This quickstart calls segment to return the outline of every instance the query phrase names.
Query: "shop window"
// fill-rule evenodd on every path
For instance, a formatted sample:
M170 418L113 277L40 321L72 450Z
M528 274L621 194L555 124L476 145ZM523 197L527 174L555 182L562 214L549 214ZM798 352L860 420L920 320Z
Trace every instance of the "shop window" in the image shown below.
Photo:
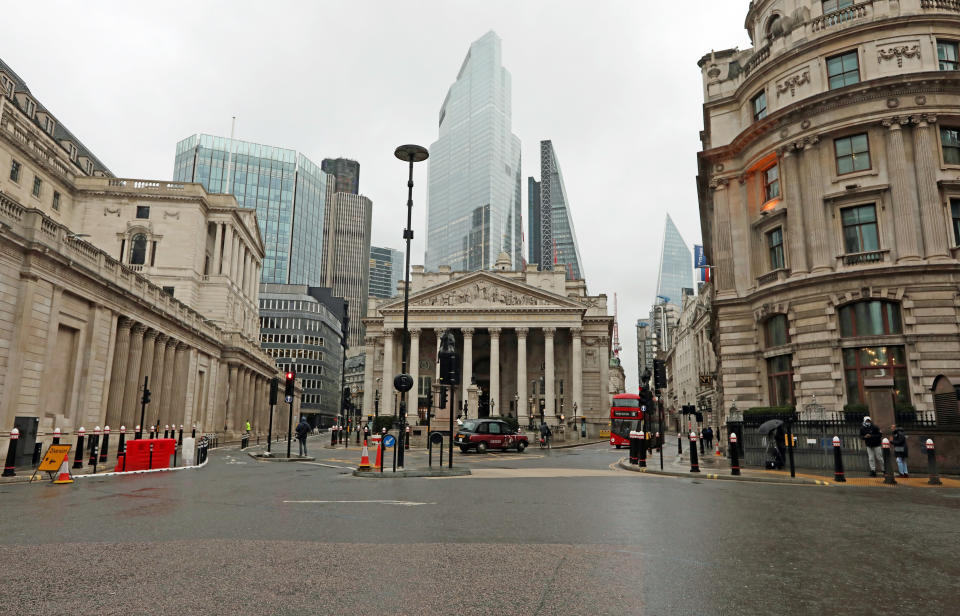
M910 404L908 377L904 346L877 346L875 347L847 348L843 350L843 357L847 400L848 404L867 404L868 402L864 385L865 380L878 377L894 377L894 396L895 404Z

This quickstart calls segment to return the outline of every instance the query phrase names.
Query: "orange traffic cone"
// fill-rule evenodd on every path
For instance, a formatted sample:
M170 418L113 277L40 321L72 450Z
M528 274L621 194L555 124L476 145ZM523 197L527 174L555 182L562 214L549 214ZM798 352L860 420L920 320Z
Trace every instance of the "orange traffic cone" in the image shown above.
M375 467L381 467L381 439L379 435L374 435L374 442L377 448L376 450L376 454Z
M716 443L715 456L720 457L722 457L722 454L720 450L719 444L719 440L717 440Z
M59 469L57 478L52 482L55 484L61 484L74 483L70 473L70 468L68 463L66 459L64 459L61 464Z
M364 438L362 451L361 460L358 470L363 471L368 471L372 469L370 463L367 442Z

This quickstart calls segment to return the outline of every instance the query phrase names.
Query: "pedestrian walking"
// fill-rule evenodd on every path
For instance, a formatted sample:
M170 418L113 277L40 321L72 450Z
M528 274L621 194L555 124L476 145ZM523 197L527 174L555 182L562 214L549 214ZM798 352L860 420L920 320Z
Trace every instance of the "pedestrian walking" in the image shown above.
M883 472L882 443L882 432L872 422L870 416L864 416L860 432L861 439L863 440L867 454L871 477L876 477L878 468Z
M706 442L706 446L709 450L713 448L713 440L714 434L712 428L708 426L704 431L704 435Z
M907 462L908 453L907 438L902 429L894 425L890 427L893 435L892 439L893 447L900 477L909 478Z
M247 420L245 424L245 430L248 436L251 432L252 427L249 420Z
M295 430L297 439L299 444L299 456L306 456L307 454L306 440L308 435L311 430L310 426L304 417L301 417L301 421L297 426Z

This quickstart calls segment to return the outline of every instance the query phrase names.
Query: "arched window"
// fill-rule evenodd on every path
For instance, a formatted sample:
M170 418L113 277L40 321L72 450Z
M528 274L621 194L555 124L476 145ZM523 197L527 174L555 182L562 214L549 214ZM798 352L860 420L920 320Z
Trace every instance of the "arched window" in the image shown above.
M147 237L143 234L138 234L133 237L131 244L131 249L129 263L132 265L144 265L145 263L147 247Z
M766 27L766 38L771 39L780 34L779 32L775 32L774 29L775 25L780 21L780 15L774 14L768 19Z

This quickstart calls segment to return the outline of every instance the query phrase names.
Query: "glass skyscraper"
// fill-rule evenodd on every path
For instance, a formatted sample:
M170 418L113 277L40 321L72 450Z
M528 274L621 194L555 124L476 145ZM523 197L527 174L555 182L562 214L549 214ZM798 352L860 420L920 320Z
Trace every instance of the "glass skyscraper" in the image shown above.
M529 216L531 250L530 248L531 261L539 264L541 269L565 268L569 280L583 280L584 276L569 205L562 175L556 153L550 140L543 140L541 144L541 182L537 183L529 177L528 186L530 190L527 195L530 201ZM532 192L536 193L537 199L535 203Z
M657 294L662 300L677 306L682 306L682 289L687 288L693 290L693 273L692 254L668 213L666 220L657 289Z
M324 220L328 195L328 176L315 163L296 151L202 134L189 137L177 143L174 176L174 181L199 182L209 193L232 193L241 207L255 208L265 250L261 282L267 283L323 286L322 255Z
M369 296L380 298L391 298L397 295L398 282L404 278L405 252L390 248L370 246L370 273Z
M430 146L425 268L435 271L440 265L449 265L456 271L491 269L500 252L507 252L514 268L519 269L522 263L521 155L519 138L511 132L511 76L501 63L501 39L492 30L471 45L455 81L450 88L439 112L439 139Z

